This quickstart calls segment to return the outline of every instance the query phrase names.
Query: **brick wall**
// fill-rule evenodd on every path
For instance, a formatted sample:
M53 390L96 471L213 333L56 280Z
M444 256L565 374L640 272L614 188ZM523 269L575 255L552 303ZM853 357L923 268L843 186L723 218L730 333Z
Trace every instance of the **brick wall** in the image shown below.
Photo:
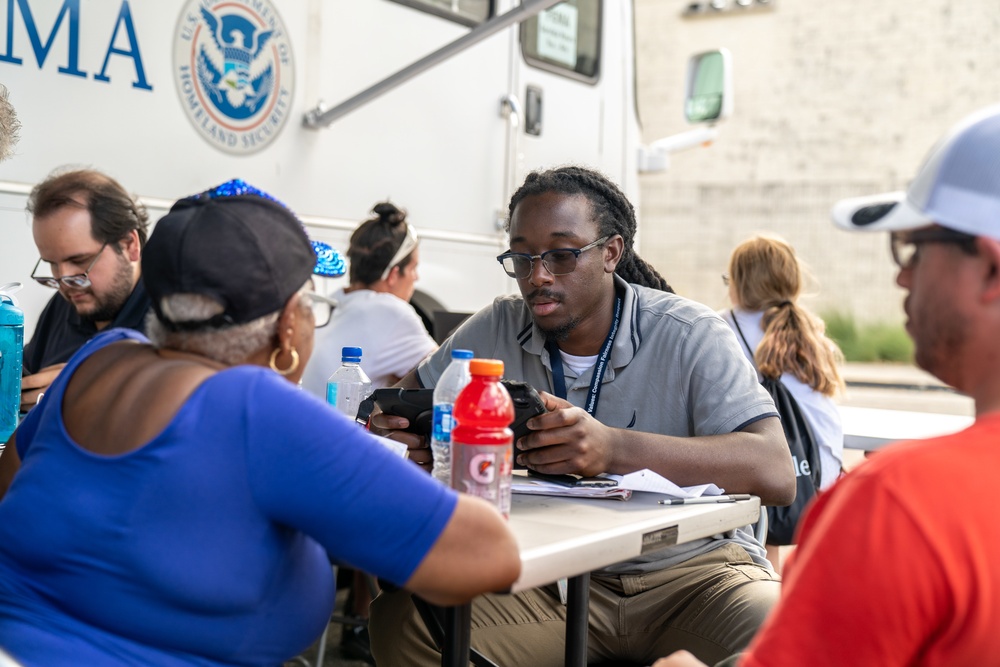
M689 54L724 45L734 54L735 116L721 125L715 145L675 154L668 172L642 175L641 224L642 255L661 270L677 291L718 308L729 306L720 279L733 246L759 230L779 233L793 243L815 277L806 304L820 312L839 309L865 321L901 321L901 291L896 286L885 234L851 234L834 229L828 218L829 207L839 198L905 188L931 145L951 124L981 107L1000 102L1000 51L995 36L1000 33L1000 5L988 0L773 0L770 8L684 16L687 0L635 0L640 114L647 142L688 128L682 117L683 76Z

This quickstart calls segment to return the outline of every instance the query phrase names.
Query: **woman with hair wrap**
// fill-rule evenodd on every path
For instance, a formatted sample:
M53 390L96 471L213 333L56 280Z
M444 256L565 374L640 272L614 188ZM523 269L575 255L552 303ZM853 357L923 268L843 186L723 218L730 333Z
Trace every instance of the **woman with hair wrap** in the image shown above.
M407 374L438 346L409 302L418 279L419 248L416 232L406 219L407 212L386 201L375 205L372 211L376 216L361 223L353 233L347 253L349 261L349 285L329 295L338 303L330 324L317 332L314 356L303 375L302 386L315 396L326 399L328 378L341 364L343 346L357 346L363 349L361 366L372 382L372 389L390 386ZM372 663L367 629L363 622L345 629L341 637L341 651L344 655ZM371 597L369 584L361 573L356 572L347 607L358 619L367 619Z
M438 347L409 302L418 279L419 248L415 229L406 221L406 212L385 201L372 208L376 217L366 220L352 234L348 251L350 285L330 295L338 304L329 326L317 333L315 354L303 377L303 386L316 396L326 397L326 378L340 366L342 348L347 345L363 348L361 366L372 381L372 389L393 385Z
M383 577L442 605L461 603L482 592L506 589L520 573L517 545L498 512L486 503L451 491L379 445L366 431L296 386L312 351L314 328L329 320L330 301L310 291L317 256L299 220L286 207L239 181L178 202L157 225L142 255L143 274L153 306L146 337L132 330L113 329L100 333L77 352L15 434L13 441L22 464L0 504L0 648L26 667L70 665L246 666L278 665L308 646L329 622L335 593L329 558ZM17 458L0 457L0 479L12 471L2 470Z

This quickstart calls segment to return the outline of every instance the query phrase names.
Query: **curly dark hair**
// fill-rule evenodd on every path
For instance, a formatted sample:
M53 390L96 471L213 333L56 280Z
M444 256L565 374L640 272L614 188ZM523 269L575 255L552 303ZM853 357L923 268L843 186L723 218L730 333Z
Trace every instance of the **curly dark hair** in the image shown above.
M382 202L375 205L372 210L376 217L364 221L352 234L347 254L350 261L349 277L350 283L360 283L367 286L379 281L382 274L404 241L407 232L406 225L406 211L388 202ZM396 265L402 270L410 263L412 257L412 252Z
M565 166L545 171L530 173L522 185L511 197L505 228L508 232L515 208L526 197L552 192L570 195L582 194L589 200L592 213L599 227L599 236L618 234L624 239L624 250L615 272L628 282L672 293L672 289L665 279L649 264L636 254L633 247L637 224L634 208L622 191L609 178L598 172L581 166Z

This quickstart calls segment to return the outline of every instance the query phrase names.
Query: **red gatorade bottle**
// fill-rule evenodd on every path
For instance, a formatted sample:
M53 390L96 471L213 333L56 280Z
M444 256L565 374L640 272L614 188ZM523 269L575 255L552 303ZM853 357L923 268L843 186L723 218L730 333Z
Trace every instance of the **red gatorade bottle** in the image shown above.
M504 368L503 361L488 359L473 359L470 364L471 381L459 394L454 404L453 415L457 424L452 431L452 468L451 485L454 489L483 498L494 504L505 517L509 516L511 501L513 431L509 427L515 416L513 403L507 390L500 382Z

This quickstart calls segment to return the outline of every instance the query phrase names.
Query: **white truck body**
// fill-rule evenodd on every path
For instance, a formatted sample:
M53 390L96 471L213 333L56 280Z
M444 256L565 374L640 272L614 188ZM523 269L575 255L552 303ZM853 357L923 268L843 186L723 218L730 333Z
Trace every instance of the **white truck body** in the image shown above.
M24 207L29 188L62 164L89 166L108 173L143 200L155 221L175 199L239 177L281 199L305 220L311 236L345 252L350 233L376 203L387 198L405 209L422 237L420 279L414 302L427 316L435 309L474 311L513 287L493 258L507 246L501 226L511 192L532 169L579 162L599 168L621 184L634 201L638 194L637 160L640 138L635 106L632 7L630 0L572 0L541 15L531 47L551 55L557 66L525 59L518 25L505 28L321 128L308 128L302 120L322 102L331 107L468 33L471 27L407 4L441 5L443 14L477 0L130 0L0 0L0 75L23 126L15 155L0 166L0 282L20 281L26 285L19 295L26 317L26 336L52 292L28 279L37 257ZM227 118L211 101L213 77L223 97L225 84L244 90L231 107L257 94L268 114L260 121ZM586 30L597 36L598 75L588 78L558 67L558 60L581 45ZM527 88L542 92L541 126L528 127L522 115ZM495 0L494 17L536 1Z

